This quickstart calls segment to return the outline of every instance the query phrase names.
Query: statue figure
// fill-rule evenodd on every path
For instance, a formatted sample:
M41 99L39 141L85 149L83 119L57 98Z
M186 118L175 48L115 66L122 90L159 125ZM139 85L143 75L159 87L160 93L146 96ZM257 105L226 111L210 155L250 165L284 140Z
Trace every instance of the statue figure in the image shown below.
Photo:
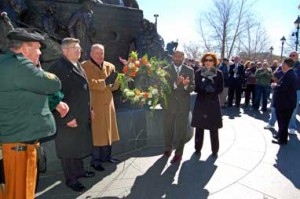
M161 37L157 31L156 26L154 23L150 23L148 32L149 36L149 44L147 48L148 48L148 55L149 57L153 57L162 58L164 50L164 41L162 37Z
M168 53L168 55L173 55L174 51L177 49L178 45L178 41L174 42L174 41L170 42L169 42L166 47L166 49Z
M14 29L14 28L11 21L7 15L7 13L5 12L1 12L0 15L0 53L2 53L6 50L8 42L8 40L6 36L9 31Z
M124 4L124 6L134 8L139 9L139 6L136 0L123 0Z
M62 38L59 36L58 31L59 29L63 29L65 28L61 25L59 23L56 17L55 18L56 8L56 4L52 3L50 3L46 8L46 12L42 17L42 29L51 37L58 41L60 41Z
M84 60L89 58L89 53L92 42L92 40L96 33L94 28L92 24L92 17L93 13L92 8L94 5L102 3L102 1L96 0L82 0L82 4L83 6L78 10L73 13L70 18L67 26L68 30L70 36L76 38L80 40L81 48L82 46L83 52L81 58L82 59Z
M155 24L151 23L146 19L143 19L142 23L142 27L135 39L136 49L140 57L141 57L146 54L151 58L152 57L163 58L164 56L164 41L162 37L158 34Z
M148 40L147 39L147 32L149 28L150 24L150 23L147 19L143 19L141 24L141 28L137 35L135 37L135 46L137 53L138 51L139 57L141 57L147 53Z
M5 7L4 9L7 13L10 19L15 23L17 21L22 21L22 16L26 13L27 9L28 9L26 4L26 0L7 0L7 3L5 3Z

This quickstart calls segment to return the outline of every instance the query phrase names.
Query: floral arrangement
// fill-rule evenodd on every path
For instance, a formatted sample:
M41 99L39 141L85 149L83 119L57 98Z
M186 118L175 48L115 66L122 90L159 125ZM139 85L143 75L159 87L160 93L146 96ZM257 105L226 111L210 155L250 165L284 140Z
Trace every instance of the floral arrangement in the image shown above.
M141 59L138 58L138 54L135 52L131 52L129 56L128 60L119 59L124 65L122 73L119 73L118 79L120 83L120 87L123 96L125 100L137 105L151 107L155 107L161 103L166 103L166 99L171 90L166 78L166 76L169 74L161 67L167 64L164 61L160 61L155 58L148 60L148 56L144 55Z

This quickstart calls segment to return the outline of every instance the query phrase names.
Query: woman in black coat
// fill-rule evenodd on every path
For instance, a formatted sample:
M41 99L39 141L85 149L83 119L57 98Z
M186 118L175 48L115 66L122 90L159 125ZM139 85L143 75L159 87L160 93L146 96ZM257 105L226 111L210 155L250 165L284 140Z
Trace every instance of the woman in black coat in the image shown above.
M223 75L221 71L217 70L218 61L216 55L212 53L205 53L201 60L202 64L202 68L197 71L195 75L195 92L197 92L197 96L193 113L192 124L193 127L196 127L195 144L195 153L200 155L203 143L204 134L204 130L206 129L210 130L211 144L212 151L214 156L218 156L217 155L219 148L218 128L222 128L222 121L221 108L219 99L219 95L223 90Z

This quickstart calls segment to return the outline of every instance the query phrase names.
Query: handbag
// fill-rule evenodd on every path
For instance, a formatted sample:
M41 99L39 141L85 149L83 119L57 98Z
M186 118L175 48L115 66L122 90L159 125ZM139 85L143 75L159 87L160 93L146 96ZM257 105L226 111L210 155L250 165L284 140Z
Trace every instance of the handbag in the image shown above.
M37 168L39 173L45 173L47 170L47 160L46 153L42 146L39 143L37 146Z

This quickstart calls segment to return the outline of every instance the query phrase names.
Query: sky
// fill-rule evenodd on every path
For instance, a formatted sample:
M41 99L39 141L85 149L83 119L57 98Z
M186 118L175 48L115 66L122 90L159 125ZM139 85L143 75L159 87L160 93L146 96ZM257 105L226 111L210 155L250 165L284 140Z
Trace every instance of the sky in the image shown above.
M178 40L181 48L184 43L194 42L198 42L200 36L197 30L197 20L200 14L210 8L212 4L212 0L186 0L182 1L178 0L139 0L138 2L140 7L143 11L144 17L153 22L155 21L154 14L159 14L158 21L158 32L164 39L166 43ZM300 4L300 0L254 0L253 10L254 14L258 17L265 27L268 35L270 37L271 45L274 49L273 54L280 54L281 48L281 43L280 39L284 36L287 38L296 30L295 27L294 22L300 14L300 10L298 10L298 5ZM238 2L240 0L233 0Z

